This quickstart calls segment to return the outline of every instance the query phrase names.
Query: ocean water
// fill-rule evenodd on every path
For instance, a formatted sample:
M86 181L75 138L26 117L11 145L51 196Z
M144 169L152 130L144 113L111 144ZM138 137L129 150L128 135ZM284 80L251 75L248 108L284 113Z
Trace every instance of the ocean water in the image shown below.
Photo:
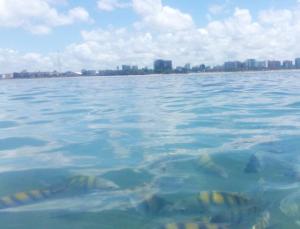
M194 229L192 223L205 224L214 223L229 228L251 229L258 222L256 229L271 228L300 228L300 72L257 72L220 74L106 77L17 80L0 80L0 227L7 229L32 228L47 228L65 229L69 228L136 229L177 228L181 228ZM206 204L199 193L206 193L209 197ZM233 197L233 204L227 203Z

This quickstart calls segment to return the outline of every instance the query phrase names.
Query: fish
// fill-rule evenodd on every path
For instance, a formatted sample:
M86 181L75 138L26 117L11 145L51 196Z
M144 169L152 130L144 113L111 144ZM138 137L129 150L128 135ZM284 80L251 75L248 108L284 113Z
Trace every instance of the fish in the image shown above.
M189 223L169 223L164 225L159 228L162 229L228 229L230 228L229 225L225 224L217 224L202 222L191 222Z
M189 215L202 214L207 213L207 206L204 206L200 203L199 202L195 196L191 197L193 198L185 198L177 200L174 202L169 206L168 205L167 212L168 212L172 215L176 214L177 215L181 216L185 215ZM203 219L200 220L203 221Z
M160 214L165 210L168 208L166 207L171 205L170 204L168 201L156 194L155 194L150 197L143 200L138 207L139 211L142 211L143 213L150 214Z
M204 191L199 193L198 200L202 205L207 206L224 206L228 208L232 208L249 206L251 204L251 200L247 197L241 194L228 192L208 191Z
M261 169L261 164L260 160L256 157L256 155L252 154L244 170L245 173L258 173Z
M243 209L229 209L225 211L218 213L212 216L210 222L217 223L228 223L236 225L242 224L247 221L247 222L251 219L253 219L257 218L258 215L261 214L261 210L259 207L255 206L251 206L251 207Z
M50 198L56 197L59 194L64 193L68 193L69 191L88 190L88 191L95 190L113 190L118 189L118 185L117 185L111 181L107 180L94 176L84 176L80 175L80 176L71 177L66 182L64 181L45 189L40 189L28 191L20 192L11 195L0 197L0 209L4 209L9 208L33 204L39 202L44 201Z
M118 185L111 181L101 178L97 176L91 176L77 175L79 176L75 176L68 179L67 184L68 188L72 190L72 189L89 190L100 190L105 191L116 190L120 187Z
M252 229L264 229L269 227L270 225L270 219L271 217L269 212L267 211L265 211L257 221L251 228Z
M56 188L57 189L52 188L43 190L34 190L23 192L21 192L6 196L0 198L0 209L4 209L22 206L32 204L46 200L52 197L53 197L59 193L63 192L65 190L62 186L60 189Z
M205 153L201 155L198 161L199 166L208 172L218 176L219 177L224 178L228 178L228 173L226 172L224 168L216 164L212 159L208 153Z

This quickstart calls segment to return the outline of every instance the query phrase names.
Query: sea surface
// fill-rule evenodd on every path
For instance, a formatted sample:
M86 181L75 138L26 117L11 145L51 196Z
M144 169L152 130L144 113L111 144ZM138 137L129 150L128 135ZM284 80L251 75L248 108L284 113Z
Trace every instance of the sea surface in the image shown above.
M285 72L226 73L218 74L101 77L88 77L53 79L0 80L0 228L9 229L37 228L42 229L85 229L161 229L194 229L202 225L228 228L255 229L272 228L287 229L300 228L300 72Z

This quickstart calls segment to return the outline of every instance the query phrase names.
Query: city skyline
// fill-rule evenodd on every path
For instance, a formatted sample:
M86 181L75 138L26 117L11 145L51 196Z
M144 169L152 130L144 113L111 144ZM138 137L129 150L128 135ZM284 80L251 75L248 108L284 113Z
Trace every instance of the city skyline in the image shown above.
M168 60L158 59L154 60L153 64L153 68L143 67L141 68L137 65L133 65L123 64L121 67L117 65L116 69L102 69L98 70L92 69L83 69L79 72L67 71L64 72L55 70L47 72L40 71L32 72L28 72L26 69L20 72L6 73L7 74L0 73L0 79L37 78L62 77L91 76L111 76L134 75L166 74L175 74L196 73L219 72L232 72L255 71L285 70L300 69L300 57L293 60L264 60L264 61L253 59L248 59L244 61L228 61L223 63L222 65L210 66L203 64L196 65L194 66L187 62L184 66L179 66L173 67L173 63L172 60Z
M203 63L210 66L220 64L228 60L245 60L254 57L258 59L291 59L300 55L300 47L298 43L300 36L300 2L296 0L268 0L264 1L254 0L250 2L241 0L204 0L200 2L195 0L180 1L170 0L94 0L90 1L76 0L28 0L25 5L22 0L0 0L0 73L27 70L32 71L48 71L55 69L79 71L83 68L96 69L112 69L116 66L126 63L134 65L151 67L153 60L157 58L166 59L172 59L175 65L183 66L187 62L193 65Z

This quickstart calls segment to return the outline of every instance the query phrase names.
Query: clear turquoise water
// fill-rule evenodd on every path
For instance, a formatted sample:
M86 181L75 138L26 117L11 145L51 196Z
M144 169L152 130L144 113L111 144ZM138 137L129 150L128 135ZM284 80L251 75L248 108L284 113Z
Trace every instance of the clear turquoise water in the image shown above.
M0 228L99 228L103 229L122 228L158 228L165 223L201 221L203 217L211 217L215 212L198 211L195 207L198 203L193 199L202 191L238 192L251 198L259 213L267 211L271 214L270 224L272 228L298 228L297 223L300 218L300 154L300 73L290 72L260 73L217 74L176 76L118 77L106 77L18 80L4 80L0 82L0 197L9 196L21 192L63 185L66 180L77 175L97 176L113 182L120 187L115 190L91 190L87 189L77 192L69 190L44 200L32 201L9 208L3 208L0 212ZM149 212L142 207L145 200L153 194L172 203L171 210ZM221 177L199 164L199 159L203 154L210 155L212 162L224 171L228 177ZM244 172L247 162L254 153L261 164L258 172L249 174ZM230 228L251 228L259 216L249 214L240 224L230 223ZM217 211L222 213L228 211L227 207Z

